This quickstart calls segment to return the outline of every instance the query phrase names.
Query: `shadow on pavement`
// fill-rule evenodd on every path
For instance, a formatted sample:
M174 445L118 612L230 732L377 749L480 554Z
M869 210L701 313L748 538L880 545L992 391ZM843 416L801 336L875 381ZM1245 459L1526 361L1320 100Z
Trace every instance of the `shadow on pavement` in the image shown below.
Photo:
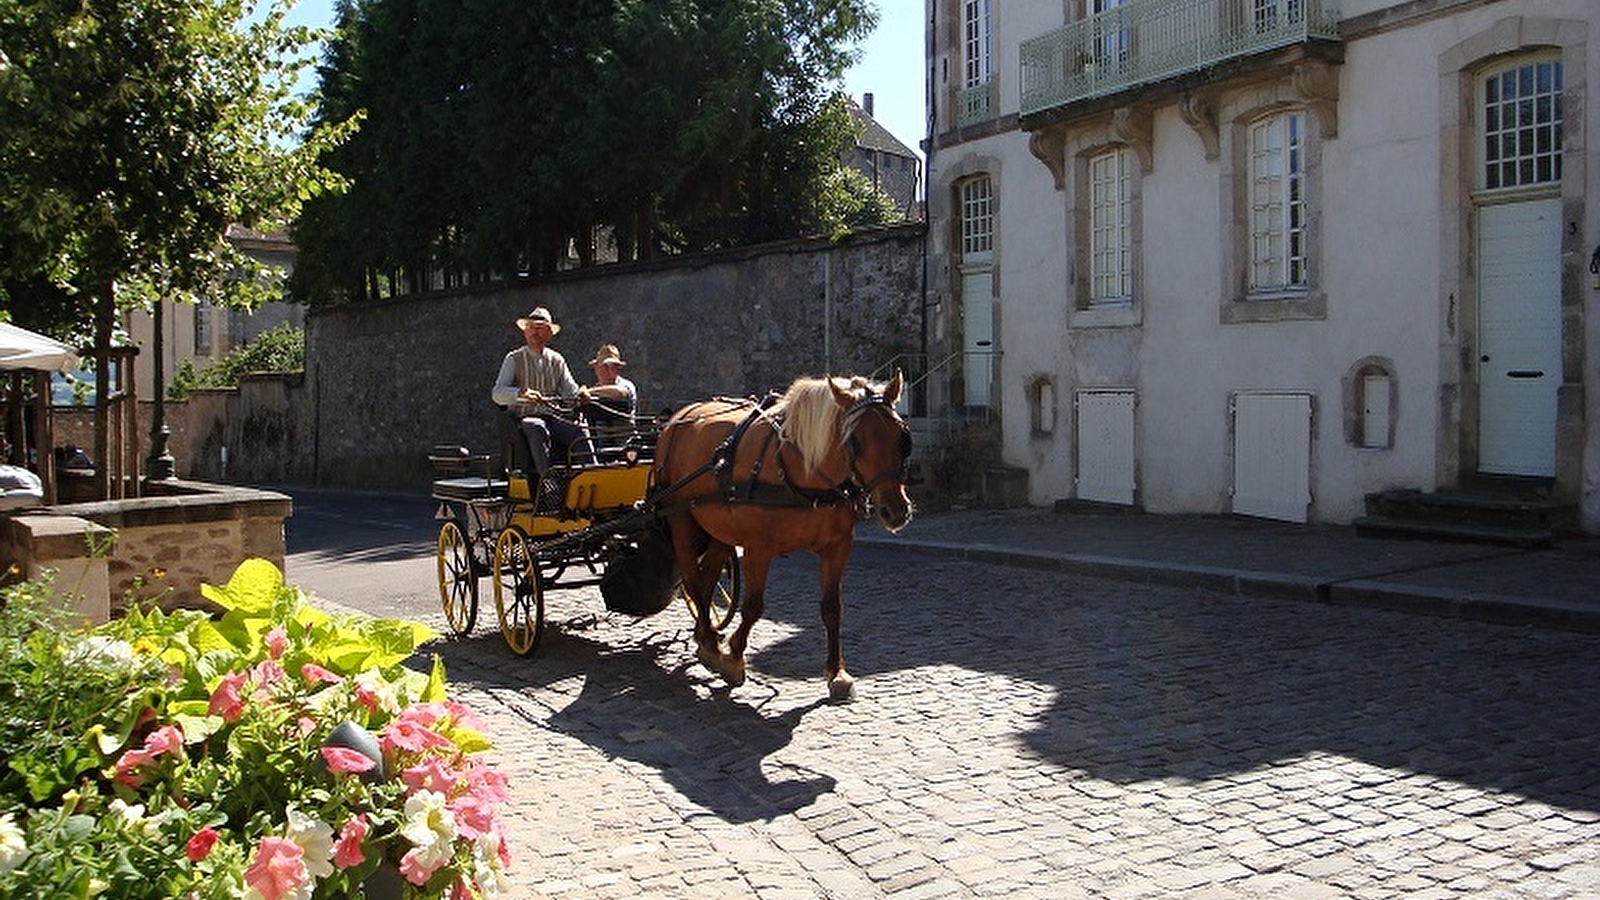
M1588 700L1600 678L1600 637L1166 588L940 561L904 565L905 558L858 551L850 567L895 568L893 587L854 592L846 575L843 646L848 665L872 692L871 676L940 663L1052 687L1055 700L1020 739L1042 758L1115 782L1212 779L1252 772L1285 759L1326 752L1381 768L1351 767L1353 780L1429 776L1524 795L1559 807L1600 812L1600 717ZM823 650L822 628L815 621L814 568L803 557L799 565L775 568L766 611L802 627L751 658L754 670L789 677L817 677Z
M658 631L630 641L588 636L570 622L547 630L542 644L531 659L514 658L496 632L443 642L428 647L444 661L452 682L466 682L490 691L556 691L566 699L557 709L538 709L533 716L544 726L568 735L607 755L653 768L686 799L731 823L767 820L805 808L836 787L833 776L789 766L778 768L764 761L789 744L803 716L822 705L822 700L781 710L766 710L742 698L729 698L727 688L711 688L698 669L691 673L691 658L677 634Z

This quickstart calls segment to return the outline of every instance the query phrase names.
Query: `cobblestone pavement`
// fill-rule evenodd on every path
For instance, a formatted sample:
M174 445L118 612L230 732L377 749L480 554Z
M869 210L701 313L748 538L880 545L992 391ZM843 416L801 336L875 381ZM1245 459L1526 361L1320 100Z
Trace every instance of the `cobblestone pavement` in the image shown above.
M514 792L509 818L517 898L1075 898L1571 898L1600 896L1600 712L1591 699L1600 678L1600 637L1123 582L858 548L845 579L845 653L861 696L851 705L826 703L814 560L805 554L779 562L751 648L752 681L730 693L694 662L681 607L638 621L604 615L591 591L552 592L546 641L532 660L513 658L495 630L489 596L474 636L437 645L456 688L485 719Z

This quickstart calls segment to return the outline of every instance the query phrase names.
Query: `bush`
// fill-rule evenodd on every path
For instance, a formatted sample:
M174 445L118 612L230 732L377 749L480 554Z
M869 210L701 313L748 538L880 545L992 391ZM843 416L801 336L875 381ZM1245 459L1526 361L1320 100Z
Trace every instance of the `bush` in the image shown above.
M237 387L243 376L253 373L303 371L305 364L305 334L303 329L284 323L263 333L246 345L233 349L222 359L202 370L196 368L192 360L184 360L178 364L167 388L167 399L176 401L185 399L192 389L204 387Z
M284 900L357 897L383 877L407 882L408 898L496 897L505 890L506 851L497 807L508 797L504 779L480 759L489 745L470 711L447 698L443 668L437 658L426 676L400 665L434 633L417 623L329 615L315 608L266 560L249 560L222 589L206 585L203 592L227 611L219 620L193 611L139 611L93 630L74 629L46 610L47 586L29 582L0 592L0 759L0 896L20 898L150 898Z

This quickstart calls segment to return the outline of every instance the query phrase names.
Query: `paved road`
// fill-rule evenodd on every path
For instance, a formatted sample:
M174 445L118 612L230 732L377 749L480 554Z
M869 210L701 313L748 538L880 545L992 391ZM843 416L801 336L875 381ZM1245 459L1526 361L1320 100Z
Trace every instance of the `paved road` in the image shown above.
M512 778L511 836L519 897L1046 898L1600 897L1600 888L1600 637L1237 596L859 549L846 576L845 649L861 698L851 706L826 704L813 564L803 555L779 564L753 644L751 682L730 693L694 664L682 609L637 621L601 615L598 599L581 591L551 597L552 631L534 660L514 659L490 628L437 646L461 694L489 721L499 764ZM300 494L290 526L289 578L341 603L385 613L433 605L431 524L404 521L426 502Z

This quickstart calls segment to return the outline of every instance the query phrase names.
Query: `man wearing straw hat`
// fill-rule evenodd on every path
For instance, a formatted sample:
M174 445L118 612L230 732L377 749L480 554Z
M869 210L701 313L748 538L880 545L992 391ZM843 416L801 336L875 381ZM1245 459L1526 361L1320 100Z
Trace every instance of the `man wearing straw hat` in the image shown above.
M620 373L625 365L617 345L606 343L601 345L589 363L597 382L586 389L588 402L585 408L586 421L594 432L596 443L608 447L620 445L633 428L633 419L637 402L637 391L635 385Z
M586 444L586 431L581 423L565 417L548 402L553 399L576 399L586 394L576 382L562 354L547 346L560 328L546 308L538 307L515 321L524 336L525 345L506 353L491 393L493 402L511 411L518 419L520 430L526 438L536 471L542 473L548 470L552 459L565 460L575 443Z

